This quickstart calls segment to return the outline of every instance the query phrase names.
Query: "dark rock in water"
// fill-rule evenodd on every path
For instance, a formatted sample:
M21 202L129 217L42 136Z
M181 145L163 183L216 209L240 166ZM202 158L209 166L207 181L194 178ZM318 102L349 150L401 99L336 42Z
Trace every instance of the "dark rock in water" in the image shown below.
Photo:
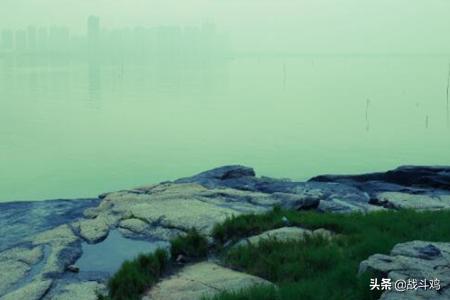
M67 271L74 273L79 273L80 270L79 267L78 267L74 265L70 265L67 267Z
M450 167L439 167L417 166L403 166L386 172L372 173L360 175L324 175L315 177L309 180L311 181L320 182L336 182L359 186L363 183L374 181L395 184L406 187L425 188L435 188L439 189L450 190Z

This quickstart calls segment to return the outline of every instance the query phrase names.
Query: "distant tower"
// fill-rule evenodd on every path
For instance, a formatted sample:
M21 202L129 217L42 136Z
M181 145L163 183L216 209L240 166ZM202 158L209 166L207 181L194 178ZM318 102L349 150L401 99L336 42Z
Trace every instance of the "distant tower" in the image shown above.
M26 50L27 44L27 32L24 30L17 30L15 33L15 50L18 52L23 52Z
M29 26L27 30L28 50L33 51L35 51L37 46L37 32L35 27L31 26Z
M95 52L97 51L99 46L100 30L100 21L99 17L95 16L89 16L87 23L87 32L88 44L89 52Z
M1 39L1 43L0 48L2 48L4 50L11 50L13 49L14 41L14 35L12 31L10 30L3 30L2 32Z

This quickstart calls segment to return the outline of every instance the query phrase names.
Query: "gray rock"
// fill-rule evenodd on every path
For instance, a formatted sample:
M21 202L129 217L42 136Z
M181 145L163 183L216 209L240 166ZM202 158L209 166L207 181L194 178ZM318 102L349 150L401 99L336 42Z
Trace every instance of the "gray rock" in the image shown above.
M88 208L99 205L100 199L74 199L72 200L53 200L25 202L14 202L0 203L0 252L4 250L12 247L23 241L29 237L37 234L43 231L52 229L60 225L67 224L83 216L83 211Z
M281 242L293 241L297 241L304 240L308 236L321 236L327 239L332 239L333 233L327 230L323 229L318 229L314 231L297 227L283 227L276 229L267 231L258 235L253 236L243 239L235 244L233 247L237 247L249 245L255 245L259 244L262 240L270 240L274 239Z
M418 279L416 280L426 279L430 280L439 279L441 288L440 291L419 289L415 291L409 291L406 293L386 292L381 299L449 299L450 291L450 243L441 243L421 241L410 242L398 244L394 247L389 255L374 254L360 264L359 274L370 270L375 272L386 278L390 278L394 281L399 280Z
M444 209L450 208L449 167L403 167L389 172L352 176L322 176L308 182L300 182L256 176L252 168L241 166L226 166L201 173L187 178L120 191L102 194L99 199L91 199L83 201L68 201L62 200L42 202L0 203L0 268L8 271L8 278L0 278L0 295L14 292L38 295L47 283L47 278L54 279L47 287L50 291L46 294L55 297L59 295L79 295L85 282L88 291L95 286L93 279L82 272L78 274L68 274L67 266L74 264L81 253L81 242L98 243L107 237L111 230L117 228L126 237L150 240L167 241L193 227L209 236L213 226L229 217L250 213L265 213L276 205L290 209L315 209L319 211L340 213L359 212L368 212L393 208L411 208L419 210ZM420 266L434 263L446 257L447 251L433 242L417 249L396 247L393 251L403 251L399 258L413 261ZM264 237L276 235L281 239L294 237L299 240L307 234L321 234L331 238L331 233L324 230L310 232L303 229L280 229L279 232L265 233ZM393 276L397 274L389 268L393 264L391 256L379 256L379 267L384 263L386 268ZM79 276L81 282L67 282L62 278ZM93 294L87 291L86 298Z
M49 289L53 281L49 280L41 279L37 279L32 282L14 291L3 296L0 300L38 300L42 298Z
M97 282L93 281L88 281L86 282L76 283L72 283L67 285L61 289L58 294L53 296L51 299L54 300L98 300L98 294L104 294L106 291L106 286Z
M256 192L270 195L277 205L290 209L309 209L319 207L320 211L343 212L368 212L379 209L370 203L370 198L367 193L356 187L350 185L332 182L296 182L288 180L263 177L256 177L253 172L241 172L242 168L251 169L240 166L227 166L209 171L187 178L176 180L175 183L197 183L209 189L231 189L249 192ZM222 174L223 170L232 170L236 167L237 173L243 173L246 175L241 176L221 177L215 173Z
M450 167L411 166L403 166L396 169L385 172L373 173L358 175L323 175L312 178L311 181L326 182L337 182L349 185L360 186L364 183L373 181L396 184L401 186L450 190Z
M26 274L31 270L30 266L25 263L19 261L13 260L0 260L0 297L5 294L17 283L21 280L25 278Z
M206 171L193 176L192 177L179 179L175 182L180 183L192 183L194 182L199 183L203 181L206 182L210 180L223 180L236 179L244 177L255 177L255 172L252 168L238 165L233 165L231 166L225 166Z
M67 267L67 271L74 273L79 273L80 269L75 265L70 265Z
M106 213L101 213L93 219L83 219L74 223L73 222L73 226L78 229L78 233L83 239L89 243L95 243L101 241L106 238L109 232L110 228L118 222L118 218Z
M412 209L421 211L428 210L435 210L450 209L450 194L413 194L402 192L384 192L376 194L377 201L382 205L388 208L401 209Z

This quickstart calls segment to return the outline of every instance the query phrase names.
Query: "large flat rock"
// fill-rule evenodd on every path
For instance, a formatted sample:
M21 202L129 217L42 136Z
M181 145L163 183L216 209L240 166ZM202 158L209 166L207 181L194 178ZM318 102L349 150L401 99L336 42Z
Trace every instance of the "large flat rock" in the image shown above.
M40 300L47 292L52 284L52 280L48 280L39 278L24 286L3 296L0 300Z
M370 204L370 198L367 193L351 185L343 184L336 182L297 182L286 179L278 179L266 177L256 177L255 172L247 167L239 166L225 166L208 171L189 177L176 180L175 183L197 183L209 189L222 189L229 188L249 192L256 192L266 194L277 200L278 205L291 209L308 209L318 207L322 211L341 212L345 213L350 212L369 212L380 208ZM296 202L291 200L296 199Z
M271 285L271 283L263 279L247 274L234 271L209 262L203 262L187 266L178 273L162 281L150 290L143 299L148 300L200 300L204 296L211 296L224 291L236 291L258 285Z

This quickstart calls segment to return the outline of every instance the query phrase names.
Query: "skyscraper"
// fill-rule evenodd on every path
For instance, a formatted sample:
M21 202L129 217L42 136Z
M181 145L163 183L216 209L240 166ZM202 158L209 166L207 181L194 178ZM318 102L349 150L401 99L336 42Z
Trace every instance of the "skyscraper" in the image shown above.
M26 50L27 46L27 32L24 30L16 30L15 35L15 50L19 52L23 52Z
M88 18L87 25L87 30L88 44L89 52L93 52L97 51L99 46L100 32L100 21L99 17L95 16L91 16Z
M3 30L2 32L0 45L0 49L7 50L12 50L13 48L14 40L14 36L12 31L10 30Z
M37 43L37 32L35 27L33 26L29 26L27 30L28 50L33 51L37 50L36 49Z

